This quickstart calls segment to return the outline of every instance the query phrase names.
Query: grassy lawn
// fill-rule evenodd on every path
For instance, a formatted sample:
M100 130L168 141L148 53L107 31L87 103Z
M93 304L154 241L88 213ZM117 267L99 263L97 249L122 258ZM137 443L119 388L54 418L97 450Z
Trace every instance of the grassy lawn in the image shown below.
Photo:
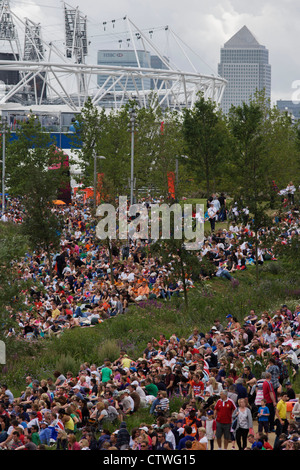
M293 309L299 303L298 274L293 272L287 273L285 266L277 262L269 261L260 270L260 284L256 285L254 267L249 267L246 271L234 273L236 283L231 283L224 279L214 278L204 283L196 283L194 288L189 290L189 308L185 311L182 297L166 302L159 300L151 300L138 306L133 305L127 314L114 317L94 327L81 327L65 331L58 339L43 339L29 343L7 339L7 363L0 376L0 383L4 377L13 391L17 393L23 390L26 375L30 374L38 378L47 378L56 369L65 372L69 369L76 373L81 363L85 362L101 364L106 356L113 361L118 357L120 349L124 348L133 359L140 357L149 339L153 337L158 338L161 332L168 337L175 333L179 337L188 337L195 325L203 332L208 332L217 316L226 325L226 315L230 313L242 321L252 307L260 314L264 310L268 310L271 314L285 302Z

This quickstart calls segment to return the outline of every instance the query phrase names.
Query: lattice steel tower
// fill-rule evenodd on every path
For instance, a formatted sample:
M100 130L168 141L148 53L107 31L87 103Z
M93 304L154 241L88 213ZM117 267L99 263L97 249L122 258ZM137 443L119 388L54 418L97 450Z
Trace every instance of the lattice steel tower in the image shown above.
M75 64L85 64L85 58L88 54L87 37L87 22L86 17L81 14L78 7L74 8L64 3L65 29L65 33L66 41L65 45L66 49L66 58L73 58ZM84 74L80 74L80 89L83 93L85 90L85 79Z
M36 61L40 61L44 59L44 50L41 37L41 28L40 24L37 24L26 18L25 27L24 50L24 60L31 61L29 60Z
M13 21L13 18L10 9L9 0L0 0L0 42L5 41L9 43L10 47L10 51L14 56L15 60L19 60L22 55L21 53L21 49L19 40L17 30Z

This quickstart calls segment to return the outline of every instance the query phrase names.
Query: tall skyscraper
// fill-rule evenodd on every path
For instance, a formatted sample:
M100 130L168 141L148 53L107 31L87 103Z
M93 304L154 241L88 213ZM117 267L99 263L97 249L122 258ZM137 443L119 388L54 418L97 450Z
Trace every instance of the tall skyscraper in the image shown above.
M239 31L226 42L220 52L220 62L218 65L218 72L221 77L226 79L228 83L225 89L221 103L221 107L224 113L227 114L231 106L240 106L243 102L249 103L250 99L254 97L255 92L265 90L265 95L268 100L271 96L271 67L269 64L269 53L265 46L261 45L247 27L243 26Z

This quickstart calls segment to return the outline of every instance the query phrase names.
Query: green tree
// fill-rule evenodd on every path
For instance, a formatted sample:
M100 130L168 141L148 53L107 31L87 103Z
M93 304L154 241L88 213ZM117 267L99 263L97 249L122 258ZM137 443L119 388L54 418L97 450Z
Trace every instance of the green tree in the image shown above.
M20 265L28 247L27 241L21 231L21 227L11 223L5 223L1 222L0 225L0 337L3 341L10 328L16 327L16 314L24 305L24 300L22 292L28 287L27 283L21 279L19 275Z
M159 107L153 108L142 108L137 110L137 130L135 138L135 172L137 188L146 187L155 195L163 195L166 199L169 195L168 174L176 172L176 159L180 157L183 153L182 117L176 112L168 109L163 110Z
M184 236L185 232L183 217L181 227L179 221L179 219L175 216L176 208L174 214L170 219L170 233L167 237L161 232L156 242L152 244L150 249L151 255L159 258L162 265L168 266L171 274L169 280L173 282L181 282L183 289L185 308L187 310L189 306L188 295L188 286L187 281L191 278L198 281L201 268L201 264L198 252L189 248L189 242L194 240L186 240ZM175 233L181 231L182 238ZM179 204L175 204L174 206L179 206Z
M270 205L272 188L270 178L270 156L266 139L264 114L263 109L258 102L253 100L248 104L244 103L240 106L236 107L232 107L229 113L229 127L233 141L232 152L228 177L231 183L231 192L234 201L238 202L238 208L241 214L244 208L248 208L250 216L250 225L254 235L254 241L256 264L256 278L258 283L259 275L258 252L260 243L259 236L259 231L263 228L268 226L270 222Z
M60 190L66 182L66 174L63 164L64 154L56 148L48 133L44 132L39 122L32 114L26 123L22 123L16 132L16 139L10 142L7 148L7 183L11 195L21 198L25 213L22 231L27 236L28 242L32 250L45 250L47 254L50 268L51 270L51 251L56 250L59 246L62 221L56 213L53 202L58 196Z
M118 111L112 110L108 112L104 109L99 110L92 102L91 98L88 98L77 118L76 129L71 144L72 148L78 159L78 164L81 169L80 183L86 186L93 186L94 182L94 156L104 156L105 158L100 160L96 157L96 173L103 173L102 182L102 198L112 202L117 195L121 194L125 194L128 189L128 180L130 176L130 137L128 131L128 124L129 120L127 108L125 107Z
M213 188L215 191L216 178L222 173L222 165L225 157L229 137L225 120L221 113L216 107L216 103L209 99L205 99L202 93L199 97L192 109L187 109L184 111L183 126L183 133L188 159L186 159L186 163L195 176L196 180L201 184L204 178L206 186L206 196L209 197Z
M279 188L284 188L292 179L296 184L295 178L299 172L300 154L297 140L298 126L294 124L290 115L279 110L275 105L271 107L270 100L265 97L265 93L263 91L255 94L254 100L261 107L263 114L263 131L266 150L269 153L270 163L268 168L269 180L274 181Z

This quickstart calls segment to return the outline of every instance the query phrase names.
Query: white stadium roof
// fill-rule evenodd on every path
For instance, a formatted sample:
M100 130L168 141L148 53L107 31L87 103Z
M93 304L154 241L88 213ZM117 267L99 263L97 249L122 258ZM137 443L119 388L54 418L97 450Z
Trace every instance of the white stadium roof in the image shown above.
M186 57L193 71L184 71L176 66L162 54L152 40L139 29L128 17L124 17L131 40L130 44L136 58L136 65L86 64L89 44L86 22L86 17L79 12L78 8L74 8L64 3L65 43L61 49L54 43L43 41L41 26L28 20L21 21L10 8L9 0L0 0L0 44L10 45L11 53L8 61L0 55L0 76L14 76L13 83L1 82L0 87L0 110L24 110L29 109L33 111L48 112L56 110L74 112L79 112L88 97L91 97L93 104L100 107L119 108L128 101L135 100L139 106L160 106L179 110L193 106L199 92L203 92L205 98L210 98L219 105L226 85L226 80L217 75L202 74L194 67L185 52ZM145 50L158 57L164 68L157 68L141 66L138 52L142 43ZM20 46L17 24L24 37L24 47ZM184 49L174 33L178 48ZM135 43L139 40L139 48Z

